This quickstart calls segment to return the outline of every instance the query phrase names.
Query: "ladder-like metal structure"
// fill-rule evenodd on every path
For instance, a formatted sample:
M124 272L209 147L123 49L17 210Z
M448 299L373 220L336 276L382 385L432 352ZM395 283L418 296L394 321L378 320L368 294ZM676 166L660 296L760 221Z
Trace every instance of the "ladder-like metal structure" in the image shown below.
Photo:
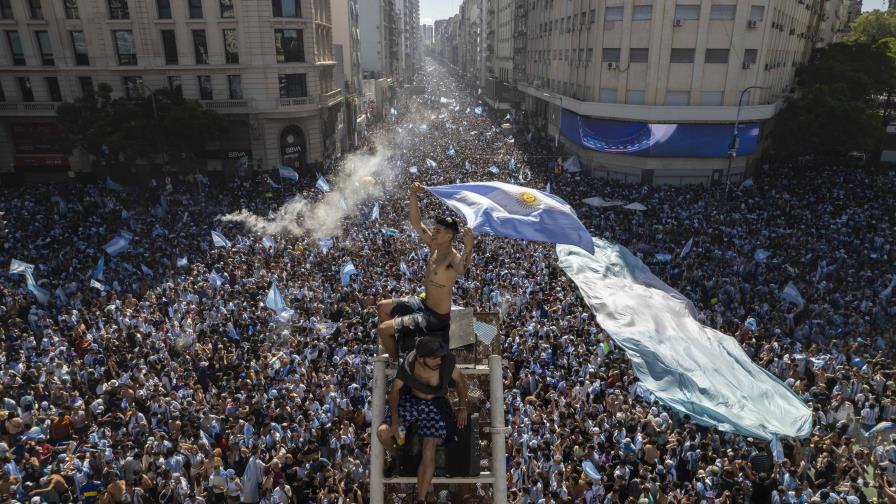
M434 477L432 484L487 484L492 486L493 504L507 504L507 496L505 436L509 435L509 429L503 424L505 419L502 375L503 365L501 355L490 355L487 366L463 364L457 366L464 375L489 375L490 426L484 429L491 435L491 459L490 470L474 477ZM383 478L384 450L375 431L383 420L386 403L386 388L387 378L386 365L388 360L386 356L381 355L373 359L374 367L371 440L370 447L370 495L372 504L385 504L386 484L401 484L416 483L416 477L405 477Z

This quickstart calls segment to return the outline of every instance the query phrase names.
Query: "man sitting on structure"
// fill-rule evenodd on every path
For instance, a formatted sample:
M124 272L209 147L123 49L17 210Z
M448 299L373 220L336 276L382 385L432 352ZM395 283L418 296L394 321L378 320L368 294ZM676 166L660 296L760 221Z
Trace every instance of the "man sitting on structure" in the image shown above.
M429 247L431 252L424 275L425 300L413 295L402 299L388 299L380 301L377 306L379 319L378 336L383 347L393 361L397 360L399 347L396 335L403 337L419 337L426 333L442 333L447 346L453 287L458 276L464 273L472 258L473 234L469 227L464 226L462 231L464 243L463 254L458 253L452 246L452 240L461 230L458 220L453 217L440 217L435 219L435 225L430 229L422 224L417 194L425 188L416 181L411 187L409 196L411 225Z
M392 383L389 398L389 404L382 424L378 427L377 434L384 447L394 460L397 455L397 437L402 426L416 424L417 434L422 440L422 452L417 474L417 502L424 502L435 471L435 451L438 443L454 437L455 433L454 425L462 429L467 424L467 381L456 365L455 357L440 339L433 337L422 337L417 340L414 351L409 353L399 368L397 376ZM455 414L446 396L448 389L452 385L456 387L459 405Z

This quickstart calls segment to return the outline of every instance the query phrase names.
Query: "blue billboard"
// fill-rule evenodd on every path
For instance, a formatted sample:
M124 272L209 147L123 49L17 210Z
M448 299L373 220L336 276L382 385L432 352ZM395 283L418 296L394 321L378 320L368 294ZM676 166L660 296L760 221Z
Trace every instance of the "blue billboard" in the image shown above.
M584 148L601 152L626 154L650 157L697 157L702 158L727 157L734 124L650 123L609 120L585 117L565 109L562 111L561 132L563 136ZM736 152L738 156L747 156L755 153L759 137L760 122L739 123L738 131L739 145Z

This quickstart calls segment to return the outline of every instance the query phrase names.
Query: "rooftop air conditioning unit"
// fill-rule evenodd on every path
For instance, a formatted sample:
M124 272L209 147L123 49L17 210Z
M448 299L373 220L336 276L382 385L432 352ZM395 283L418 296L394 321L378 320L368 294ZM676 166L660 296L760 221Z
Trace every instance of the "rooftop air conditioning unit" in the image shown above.
M742 65L742 68L745 69L749 69L752 67L752 63L746 62L745 61Z
M607 68L610 70L617 70L618 68L618 63L614 62L611 62L607 63Z
M749 28L754 29L758 27L760 21L752 19L750 20L749 20L747 25L748 27Z
M681 19L675 19L673 25L675 27L681 27L683 24L683 20Z

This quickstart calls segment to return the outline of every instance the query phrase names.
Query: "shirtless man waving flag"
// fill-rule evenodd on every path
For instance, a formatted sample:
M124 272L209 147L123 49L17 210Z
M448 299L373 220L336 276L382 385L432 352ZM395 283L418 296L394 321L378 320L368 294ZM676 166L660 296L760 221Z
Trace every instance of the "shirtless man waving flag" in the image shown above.
M401 299L388 299L380 301L377 306L379 319L378 334L380 342L391 359L398 360L398 345L396 337L418 337L430 332L445 332L446 345L450 321L453 287L457 277L464 272L472 257L473 243L473 231L465 225L462 229L456 217L437 217L431 229L422 224L417 194L424 190L423 186L416 182L411 186L409 196L411 225L431 250L424 275L425 301L414 295ZM452 240L458 233L462 233L464 244L462 255L452 247Z

